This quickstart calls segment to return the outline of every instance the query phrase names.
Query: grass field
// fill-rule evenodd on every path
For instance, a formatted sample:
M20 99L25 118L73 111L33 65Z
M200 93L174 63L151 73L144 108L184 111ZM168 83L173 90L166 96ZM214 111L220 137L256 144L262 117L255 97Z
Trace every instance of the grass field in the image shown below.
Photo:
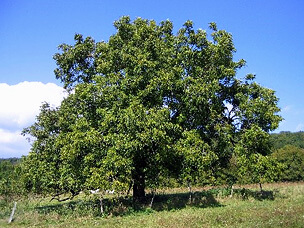
M197 188L195 193L192 198L192 203L189 202L189 195L185 189L172 189L164 191L159 191L155 198L152 208L148 206L150 202L148 200L146 205L134 208L130 200L122 198L118 199L109 198L104 200L105 212L108 215L101 216L100 213L97 199L80 196L69 202L50 202L50 198L37 198L29 200L19 200L17 206L14 221L10 224L6 223L9 217L13 206L13 202L9 202L1 201L0 210L0 227L120 227L171 227L169 228L195 227L304 227L304 183L278 183L276 184L265 184L263 193L259 192L258 186L254 185L242 186L237 186L232 197L230 195L230 191L224 188L210 189L203 189Z

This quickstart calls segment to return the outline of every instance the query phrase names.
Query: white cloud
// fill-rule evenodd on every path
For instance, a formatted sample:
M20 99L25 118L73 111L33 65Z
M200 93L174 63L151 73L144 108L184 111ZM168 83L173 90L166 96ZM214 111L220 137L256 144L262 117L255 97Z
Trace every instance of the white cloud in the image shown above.
M30 149L30 145L26 140L21 134L21 131L10 131L2 129L0 129L0 157L2 158L17 157L28 154L28 153Z
M19 135L22 129L34 123L36 117L39 113L40 107L43 102L48 102L53 106L59 106L65 94L64 89L56 84L50 83L44 84L40 82L22 82L16 85L9 85L4 83L0 83L0 157L10 157L10 153L13 156L20 156L28 153L29 145L24 136Z
M300 123L301 124L298 124L296 128L296 132L301 131L303 131L304 129L304 124Z
M64 93L64 89L52 83L44 84L40 82L23 82L16 85L8 85L4 83L0 83L0 125L8 126L16 126L23 127L33 122L35 116L39 113L39 109L43 101L47 101L52 105L58 106L62 100Z

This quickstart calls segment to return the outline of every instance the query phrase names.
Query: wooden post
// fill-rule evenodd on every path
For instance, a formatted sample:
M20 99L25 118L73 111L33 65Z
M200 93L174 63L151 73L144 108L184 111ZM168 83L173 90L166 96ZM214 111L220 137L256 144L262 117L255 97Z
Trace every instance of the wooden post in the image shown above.
M152 198L150 204L150 208L152 208L155 196L156 190L152 190Z
M12 212L8 221L8 223L11 223L13 219L14 214L16 209L17 202L14 202L14 206L12 210Z
M234 190L234 186L232 184L231 189L230 199L232 197L233 197Z
M190 192L189 199L189 201L191 205L193 200L192 197L192 190L191 183L188 181L187 185L188 183L189 194Z
M98 200L100 200L100 211L102 215L104 213L103 202L103 197L102 197Z

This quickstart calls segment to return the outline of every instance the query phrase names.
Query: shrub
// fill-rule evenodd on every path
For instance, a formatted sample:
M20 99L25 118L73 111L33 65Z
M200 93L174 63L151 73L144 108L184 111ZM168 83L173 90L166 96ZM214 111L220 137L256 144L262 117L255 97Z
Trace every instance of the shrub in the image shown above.
M303 181L304 179L304 149L291 145L287 145L282 148L275 151L272 155L274 157L285 166L285 167L282 172L281 181Z

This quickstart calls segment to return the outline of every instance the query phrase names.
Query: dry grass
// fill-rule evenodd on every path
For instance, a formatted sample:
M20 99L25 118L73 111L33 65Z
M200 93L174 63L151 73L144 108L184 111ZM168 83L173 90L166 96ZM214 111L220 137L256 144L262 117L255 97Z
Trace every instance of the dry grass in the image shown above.
M169 228L200 227L304 227L304 183L275 183L262 186L267 194L262 196L258 192L259 186L255 185L243 186L236 186L236 193L231 199L224 191L211 189L193 189L198 192L195 194L193 203L189 205L187 189L175 189L160 191L155 200L153 209L143 207L136 210L131 208L127 205L122 203L116 207L112 209L112 213L106 217L102 217L96 214L97 209L85 204L83 200L79 199L75 199L74 204L72 202L63 204L55 203L50 204L47 200L37 201L33 200L30 202L24 201L18 202L15 218L12 224L8 225L7 220L9 216L9 208L2 205L0 221L0 227L120 227L165 227Z

